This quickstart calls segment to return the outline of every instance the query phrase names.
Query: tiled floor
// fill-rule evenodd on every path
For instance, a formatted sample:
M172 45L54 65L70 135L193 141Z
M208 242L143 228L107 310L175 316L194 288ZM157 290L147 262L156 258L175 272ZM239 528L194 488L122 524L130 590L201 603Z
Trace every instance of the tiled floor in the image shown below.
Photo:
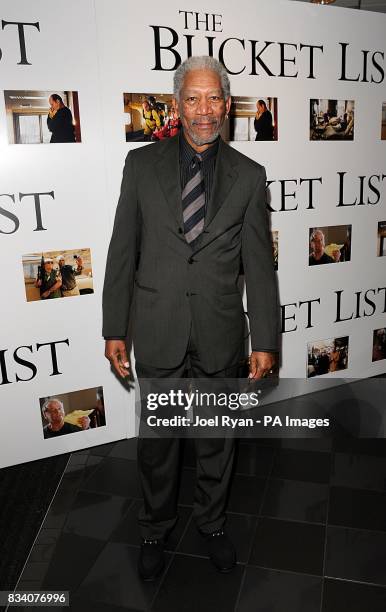
M233 486L229 502L227 529L237 548L238 564L232 573L223 575L215 571L207 557L204 543L197 533L191 516L194 478L194 457L189 446L185 450L180 494L179 521L167 545L167 567L160 579L153 583L142 583L138 577L136 567L139 544L136 516L140 501L140 492L136 475L135 440L122 441L73 454L59 489L18 584L18 589L65 589L70 591L71 610L83 612L121 612L150 610L156 612L386 612L386 440L346 440L334 442L326 439L290 440L261 439L240 442Z

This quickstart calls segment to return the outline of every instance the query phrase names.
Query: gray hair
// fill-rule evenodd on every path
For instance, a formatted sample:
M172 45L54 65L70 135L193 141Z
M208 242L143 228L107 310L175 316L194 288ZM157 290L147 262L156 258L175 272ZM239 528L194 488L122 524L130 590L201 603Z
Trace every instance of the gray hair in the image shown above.
M64 407L63 402L58 399L54 397L52 397L47 399L46 399L43 404L41 410L43 414L47 411L48 406L52 403L56 403L60 404L64 412Z
M204 55L200 56L191 56L179 65L174 74L173 85L174 83L174 97L179 101L182 88L185 76L189 71L194 70L208 69L218 74L220 78L222 91L224 99L227 99L230 95L230 81L226 70L222 63L211 56Z
M321 234L323 236L323 240L325 241L325 237L324 233L321 229L317 228L313 230L312 235L311 233L310 241L313 241L315 238L316 234Z

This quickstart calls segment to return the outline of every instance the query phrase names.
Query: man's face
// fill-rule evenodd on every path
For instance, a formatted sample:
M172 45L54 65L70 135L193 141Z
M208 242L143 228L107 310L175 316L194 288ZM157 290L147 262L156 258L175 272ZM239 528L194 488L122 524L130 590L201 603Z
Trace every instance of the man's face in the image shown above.
M45 262L44 265L45 270L48 274L49 273L51 272L53 267L53 263L51 262Z
M315 232L311 241L311 245L314 253L317 255L322 255L324 251L325 244L324 235L320 232Z
M65 263L64 259L60 259L58 262L59 267L61 268L64 264Z
M215 140L218 136L225 119L225 115L229 112L231 102L231 98L224 100L221 84L220 76L215 72L209 69L196 69L186 73L179 101L175 100L174 103L180 115L182 124L189 139L198 146L209 144Z
M51 96L49 99L49 103L51 107L55 110L58 110L60 104L58 100L54 100Z
M48 422L56 425L64 421L65 414L62 405L57 402L50 402L46 408L44 415Z

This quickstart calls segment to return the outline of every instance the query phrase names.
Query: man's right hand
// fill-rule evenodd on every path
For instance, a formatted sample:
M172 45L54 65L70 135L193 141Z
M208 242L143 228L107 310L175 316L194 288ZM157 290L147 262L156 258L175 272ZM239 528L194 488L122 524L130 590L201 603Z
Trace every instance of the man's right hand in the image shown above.
M109 360L113 367L116 373L122 378L124 378L129 375L130 370L130 366L129 361L127 355L125 342L122 340L106 340L105 347L105 357Z

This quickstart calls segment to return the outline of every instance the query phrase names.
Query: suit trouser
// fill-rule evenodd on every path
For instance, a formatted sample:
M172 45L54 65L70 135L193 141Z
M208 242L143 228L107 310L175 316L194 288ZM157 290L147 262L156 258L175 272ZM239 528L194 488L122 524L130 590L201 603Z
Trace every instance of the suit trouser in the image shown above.
M177 504L180 457L180 437L158 438L139 437L137 451L138 472L144 500L143 505L139 512L138 520L142 537L149 539L165 538L177 522ZM234 438L212 438L203 437L194 439L196 458L196 483L194 497L193 515L198 529L203 533L208 534L222 527L226 520L225 511L230 485L234 458L235 442ZM141 386L141 379L158 378L208 378L212 377L225 378L237 378L238 364L212 374L205 373L200 366L200 359L191 333L184 360L178 367L171 369L157 368L136 362L136 372ZM240 348L240 358L242 355L242 348Z

